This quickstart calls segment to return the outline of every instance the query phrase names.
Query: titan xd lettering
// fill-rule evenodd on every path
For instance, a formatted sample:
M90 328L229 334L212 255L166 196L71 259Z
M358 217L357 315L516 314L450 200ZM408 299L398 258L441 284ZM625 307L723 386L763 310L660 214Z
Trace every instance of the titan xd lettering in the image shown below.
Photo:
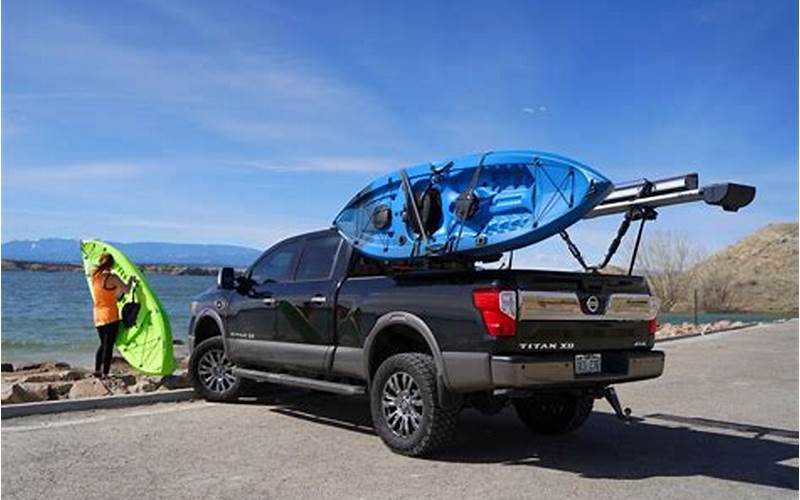
M250 340L255 338L255 335L252 333L231 331L229 334L230 337L242 338L246 339L250 339Z
M518 348L525 350L573 350L575 347L574 343L570 342L553 342L549 343L520 343Z

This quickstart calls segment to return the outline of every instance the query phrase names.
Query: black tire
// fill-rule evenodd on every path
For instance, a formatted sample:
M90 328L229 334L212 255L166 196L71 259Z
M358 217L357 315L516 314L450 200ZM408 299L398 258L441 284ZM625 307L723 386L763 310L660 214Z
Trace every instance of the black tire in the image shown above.
M441 406L437 394L437 383L436 370L433 359L430 355L418 353L403 353L392 356L383 362L373 377L370 391L372 419L375 431L391 450L404 455L416 457L428 455L447 444L454 435L459 408L455 407L450 408ZM384 395L388 401L384 405ZM396 391L392 386L401 388Z
M192 382L195 392L210 401L234 401L240 396L242 387L242 379L230 372L232 365L225 355L223 342L221 336L216 336L201 342L194 350L189 363Z
M554 435L569 433L579 428L587 419L591 413L595 399L588 396L563 393L562 394L544 395L521 399L515 399L513 403L517 414L521 421L535 434Z

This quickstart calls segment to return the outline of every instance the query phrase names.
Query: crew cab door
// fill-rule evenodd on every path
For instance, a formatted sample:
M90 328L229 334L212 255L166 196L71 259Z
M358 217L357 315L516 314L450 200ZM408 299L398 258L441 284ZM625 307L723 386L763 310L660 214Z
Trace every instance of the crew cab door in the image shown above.
M284 284L292 279L303 245L302 240L291 240L277 245L264 253L249 270L247 276L253 283L251 288L233 295L228 306L228 317L226 321L228 355L232 361L258 365L268 365L273 361L277 354L271 345L275 338L276 313L278 300L277 295Z
M334 265L342 243L341 237L336 232L329 232L307 238L296 268L294 279L279 286L277 290L277 302L275 334L276 347L281 351L282 364L291 367L324 372L326 356L332 348L333 342L334 322L333 313L335 288Z

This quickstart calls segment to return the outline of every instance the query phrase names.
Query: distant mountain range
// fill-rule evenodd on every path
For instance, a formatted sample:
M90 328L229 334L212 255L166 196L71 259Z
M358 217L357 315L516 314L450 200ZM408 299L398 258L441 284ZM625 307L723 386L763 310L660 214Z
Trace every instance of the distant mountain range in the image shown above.
M124 253L137 264L174 264L200 266L231 266L239 268L247 267L260 255L261 251L253 248L231 245L197 244L187 244L156 242L123 243L109 242ZM2 244L2 258L10 260L55 263L80 263L80 255L79 240L52 238L48 239L13 241Z

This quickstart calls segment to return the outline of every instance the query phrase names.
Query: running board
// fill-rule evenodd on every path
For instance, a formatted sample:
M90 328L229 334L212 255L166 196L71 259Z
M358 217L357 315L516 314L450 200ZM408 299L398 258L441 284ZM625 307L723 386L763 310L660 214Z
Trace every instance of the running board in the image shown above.
M618 185L606 198L583 218L587 219L626 212L632 208L653 208L702 201L710 205L720 206L726 211L734 212L752 202L755 196L756 187L733 183L723 183L700 186L697 173L692 174L653 181L643 180Z
M365 393L365 388L360 386L333 382L279 373L266 372L258 370L234 367L232 370L234 374L243 378L289 386L316 390L350 396L360 395Z

